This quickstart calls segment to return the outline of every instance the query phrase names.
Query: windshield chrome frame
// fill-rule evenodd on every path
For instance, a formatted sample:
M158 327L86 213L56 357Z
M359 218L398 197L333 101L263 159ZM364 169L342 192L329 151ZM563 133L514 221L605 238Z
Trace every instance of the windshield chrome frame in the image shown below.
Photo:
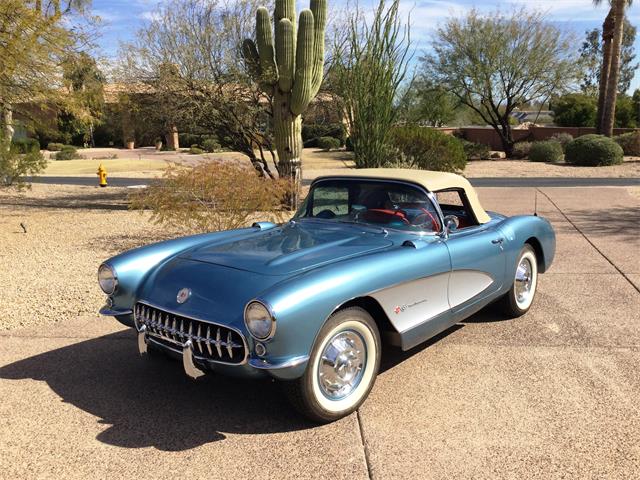
M373 224L353 222L354 226L360 224L375 227L379 227L388 230L422 236L439 236L445 239L448 237L447 231L444 224L444 216L442 211L433 192L425 189L422 185L406 181L380 178L366 177L334 176L325 176L317 179L312 182L309 189L309 195L317 184L326 181L342 180L363 181L379 183L391 183L409 186L422 192L430 200L436 211L440 224L440 231L436 232L416 231L410 231L384 226L380 226ZM306 218L293 216L291 220L300 220ZM316 217L305 217L307 218L314 218Z

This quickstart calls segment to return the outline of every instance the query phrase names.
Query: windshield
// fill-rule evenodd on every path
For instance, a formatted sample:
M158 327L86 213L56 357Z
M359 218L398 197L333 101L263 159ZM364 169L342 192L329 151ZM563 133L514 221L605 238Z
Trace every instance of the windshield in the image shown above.
M436 209L424 191L410 185L391 182L368 180L339 179L320 181L314 185L304 203L294 217L294 219L312 218L338 222L360 223L415 232L439 232L441 227Z

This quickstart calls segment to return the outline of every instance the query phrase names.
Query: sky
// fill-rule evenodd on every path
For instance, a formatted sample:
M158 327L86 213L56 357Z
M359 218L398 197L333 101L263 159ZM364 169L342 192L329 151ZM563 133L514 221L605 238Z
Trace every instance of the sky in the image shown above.
M401 0L401 14L410 17L411 33L418 55L429 50L430 38L435 28L449 17L458 16L475 7L482 12L491 12L497 9L507 10L516 7L536 8L546 13L549 21L575 32L581 42L585 31L601 25L607 13L608 2L595 9L591 0L474 0ZM93 13L101 18L100 34L95 40L100 54L108 58L116 57L119 44L133 39L137 30L157 14L161 0L93 0ZM632 24L640 27L640 1L636 1L634 6L629 9L627 15ZM640 87L640 68L632 82L631 91ZM333 5L340 7L345 5L345 0L329 0L329 8ZM361 0L360 4L364 9L377 3L370 0ZM634 46L640 59L640 33ZM307 2L298 2L299 9L307 6Z

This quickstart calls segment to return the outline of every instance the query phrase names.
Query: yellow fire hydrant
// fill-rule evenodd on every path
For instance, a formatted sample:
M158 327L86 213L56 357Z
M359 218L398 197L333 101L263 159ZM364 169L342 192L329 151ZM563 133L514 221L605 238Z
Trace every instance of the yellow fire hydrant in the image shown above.
M104 168L102 164L100 164L98 169L97 174L99 178L99 183L100 187L107 187L107 172L105 168Z

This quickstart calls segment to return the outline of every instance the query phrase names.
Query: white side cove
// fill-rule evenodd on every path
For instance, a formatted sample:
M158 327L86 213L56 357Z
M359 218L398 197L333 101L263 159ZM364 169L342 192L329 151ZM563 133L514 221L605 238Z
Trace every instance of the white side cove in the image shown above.
M475 270L459 270L451 272L449 279L449 305L453 308L469 300L487 289L493 282L493 278L488 274L484 272Z
M465 302L479 294L493 283L492 277L484 272L473 270L463 270L439 274L407 282L378 291L369 295L379 302L393 325L400 334Z

